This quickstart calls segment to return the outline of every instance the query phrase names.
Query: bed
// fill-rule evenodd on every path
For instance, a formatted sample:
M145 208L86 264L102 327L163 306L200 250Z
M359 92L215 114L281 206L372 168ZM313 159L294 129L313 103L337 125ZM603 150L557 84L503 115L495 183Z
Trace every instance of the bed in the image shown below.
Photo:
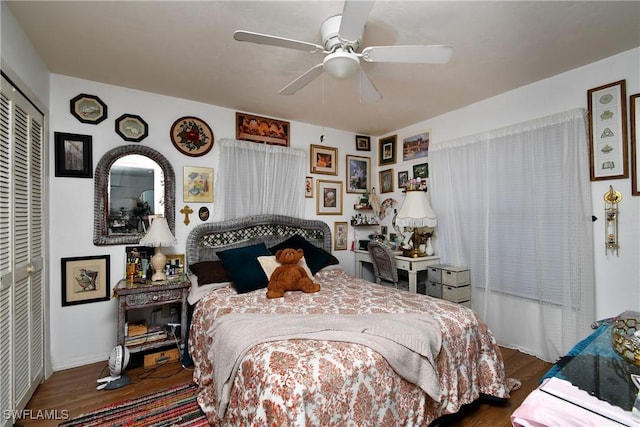
M454 413L483 395L501 399L510 397L500 351L491 332L472 310L450 302L383 286L347 275L331 254L331 230L321 221L266 215L198 225L187 237L187 262L190 267L223 263L231 277L221 278L208 289L200 292L194 307L189 336L189 353L194 362L194 381L200 386L198 400L211 425L426 425L442 416ZM321 290L315 293L287 292L283 298L267 299L264 284L252 286L251 271L264 266L261 262L279 248L297 246L303 248L306 262ZM284 325L287 332L256 341L246 337L276 330ZM418 356L396 358L393 352L407 347ZM207 281L203 272L192 276L195 290ZM360 341L365 329L376 337L376 345ZM310 330L291 332L291 328L310 324ZM240 341L241 351L226 346ZM354 330L364 323L368 325L360 334ZM344 326L317 327L325 322ZM230 260L229 253L240 256Z

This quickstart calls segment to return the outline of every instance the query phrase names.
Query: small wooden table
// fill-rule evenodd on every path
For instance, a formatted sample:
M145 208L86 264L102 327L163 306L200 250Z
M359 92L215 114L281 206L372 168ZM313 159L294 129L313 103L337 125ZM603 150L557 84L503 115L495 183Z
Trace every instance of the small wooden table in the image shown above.
M426 271L429 266L432 265L439 264L440 260L439 256L429 256L414 258L402 256L399 251L395 256L396 263L398 270L408 271L409 283L409 291L413 293L417 293L417 274L421 271ZM372 263L368 251L362 250L355 250L356 264L356 276L362 279L362 263Z
M181 303L180 334L178 344L182 345L185 341L187 330L187 298L191 284L185 275L180 277L159 282L153 282L149 281L145 284L132 284L126 280L121 280L114 289L113 294L118 300L117 344L125 346L127 311L176 303ZM146 342L134 345L127 345L129 351L133 353L174 344L173 336L168 335L166 339Z

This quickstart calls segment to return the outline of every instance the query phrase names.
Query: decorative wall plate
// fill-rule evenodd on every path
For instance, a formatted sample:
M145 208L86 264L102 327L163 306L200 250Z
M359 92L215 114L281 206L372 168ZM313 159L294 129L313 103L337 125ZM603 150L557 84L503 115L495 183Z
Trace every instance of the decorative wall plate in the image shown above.
M103 121L107 118L107 106L101 99L94 95L80 94L70 100L70 111L73 116L83 123L97 124Z
M126 141L139 142L148 136L148 125L139 115L124 114L115 120L115 132L119 135Z
M202 156L210 151L214 143L214 135L207 123L200 119L195 117L185 116L175 121L171 127L170 133L170 137L173 144L179 151L186 155L194 157Z

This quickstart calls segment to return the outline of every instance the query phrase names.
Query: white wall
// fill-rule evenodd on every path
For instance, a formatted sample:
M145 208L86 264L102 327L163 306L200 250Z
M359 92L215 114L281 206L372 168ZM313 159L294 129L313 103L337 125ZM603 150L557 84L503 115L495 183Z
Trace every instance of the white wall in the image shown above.
M196 213L190 215L191 222L187 227L183 222L184 216L179 212L184 206L181 189L183 166L213 167L213 152L201 157L185 156L175 149L169 138L169 130L175 120L183 116L196 116L209 124L216 138L235 138L235 111L215 106L58 75L51 75L51 141L55 131L93 135L93 166L97 164L103 154L112 148L128 143L114 132L114 119L125 113L140 115L148 124L149 136L139 143L161 152L173 165L176 175L176 234L179 244L169 249L169 253L184 253L186 237L192 228L201 222ZM93 246L93 234L94 179L60 178L51 176L50 184L51 243L51 309L52 353L54 370L104 360L115 344L117 307L116 300L65 307L61 307L60 258L93 255L110 255L112 288L124 274L124 246ZM314 179L346 180L345 154L355 154L355 134L296 122L291 122L291 147L309 151L309 144L318 144L321 133L326 135L324 145L339 148L338 176L314 175ZM82 123L69 113L69 100L81 93L96 95L108 106L108 118L97 125ZM320 216L333 230L333 221L348 221L355 196L347 194L344 198L343 216ZM350 274L354 272L354 264L352 252L338 250L335 254ZM196 212L202 206L207 206L211 213L210 222L221 218L216 209L214 193L214 204L188 204ZM315 199L305 199L305 218L316 218ZM49 158L50 169L54 170L54 155Z
M432 144L445 143L456 138L471 135L576 108L587 108L587 90L626 78L627 105L629 95L640 92L640 47L609 58L497 96L397 131L399 146L403 137L428 128L432 129ZM593 224L595 255L594 263L596 278L596 315L598 319L617 315L628 309L640 311L640 197L631 196L631 180L628 178L593 182L591 186L593 214L600 219ZM604 207L603 196L610 184L623 194L623 200L620 204L620 247L619 256L611 255L605 256L604 245ZM421 159L410 163L393 165L395 172L409 170L411 176L411 165L425 161ZM402 195L396 191L395 197L402 201ZM429 165L434 169L438 165ZM435 244L437 250L437 238Z

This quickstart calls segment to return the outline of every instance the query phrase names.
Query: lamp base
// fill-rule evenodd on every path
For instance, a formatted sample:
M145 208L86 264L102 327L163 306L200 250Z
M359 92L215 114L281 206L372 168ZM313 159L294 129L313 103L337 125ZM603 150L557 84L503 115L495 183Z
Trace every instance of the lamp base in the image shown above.
M151 259L151 263L153 267L154 271L151 280L154 281L162 281L166 280L166 273L165 275L164 270L166 263L166 257L161 251L161 247L156 247L155 252Z
M407 257L414 258L424 257L427 255L423 252L419 250L421 249L417 248L413 248L410 250L406 251L403 255Z

